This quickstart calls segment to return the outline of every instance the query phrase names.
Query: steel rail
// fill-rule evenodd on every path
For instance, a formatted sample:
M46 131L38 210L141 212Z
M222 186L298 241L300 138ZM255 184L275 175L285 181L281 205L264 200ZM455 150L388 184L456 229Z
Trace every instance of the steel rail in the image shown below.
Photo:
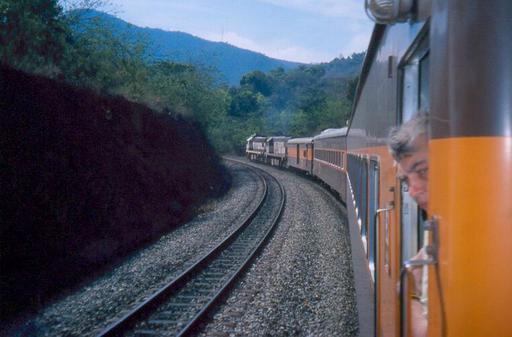
M281 195L281 201L279 206L279 210L276 217L272 221L272 223L261 240L255 247L239 268L210 301L189 323L186 327L181 330L177 337L183 337L188 336L195 331L216 305L218 305L231 289L238 279L242 276L262 250L270 239L278 223L282 216L286 201L286 194L283 186L275 177L269 174L270 177L276 182L279 187ZM227 159L233 161L249 166L253 167L237 160Z
M262 175L257 173L264 187L264 192L258 202L258 206L243 220L241 225L224 239L221 243L204 255L195 263L173 280L133 308L120 319L111 324L97 335L99 337L114 336L118 336L122 335L129 330L137 323L145 319L161 305L181 289L203 270L234 242L249 225L261 209L267 199L268 193L268 186ZM243 264L211 299L178 334L178 336L183 336L194 330L205 316L228 290L238 277L237 274L244 271L260 249L256 247ZM282 199L280 209L276 218L270 229L266 233L265 238L257 246L263 246L281 215L285 197L283 188L276 180L281 191ZM254 172L254 167L248 165Z

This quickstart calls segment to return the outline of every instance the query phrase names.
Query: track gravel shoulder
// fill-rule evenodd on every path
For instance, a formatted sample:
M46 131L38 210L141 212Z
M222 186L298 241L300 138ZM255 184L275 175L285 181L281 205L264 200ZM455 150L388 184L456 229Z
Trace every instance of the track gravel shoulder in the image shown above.
M358 336L358 319L351 258L349 232L343 206L315 182L292 173L263 166L259 166L276 176L283 184L287 194L287 204L282 218L273 238L253 266L228 298L225 305L215 313L211 322L205 326L200 336Z
M226 300L227 305L222 306L199 335L208 336L358 336L358 320L352 268L349 233L343 207L327 192L316 183L292 173L259 165L263 169L277 177L283 184L287 194L287 202L283 216L272 238L257 260ZM233 186L228 195L205 206L202 214L152 245L135 253L109 272L94 280L86 283L43 308L35 314L27 314L11 325L0 327L0 336L94 336L113 318L140 301L154 289L175 276L200 255L205 252L237 225L238 221L250 212L262 188L254 174L238 165L230 165L233 176Z
M122 316L123 312L131 308L193 263L201 255L205 253L237 226L240 220L249 214L256 205L256 194L263 192L263 186L254 172L240 166L230 164L233 180L232 188L224 198L211 201L203 207L203 212L190 222L166 235L150 246L135 253L110 271L99 277L83 284L47 305L36 313L20 315L15 321L0 328L0 336L94 336L114 318Z

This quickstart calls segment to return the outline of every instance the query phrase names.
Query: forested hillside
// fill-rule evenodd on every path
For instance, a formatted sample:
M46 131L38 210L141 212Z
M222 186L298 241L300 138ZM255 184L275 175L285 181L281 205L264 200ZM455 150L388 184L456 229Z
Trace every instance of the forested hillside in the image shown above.
M199 122L217 151L221 153L242 151L246 137L253 133L295 136L312 135L324 129L344 126L351 107L351 98L356 82L354 77L362 63L363 53L335 59L328 63L313 65L301 65L290 70L280 67L266 72L253 70L243 75L238 85L231 86L223 85L208 71L214 64L202 66L178 62L163 57L153 58L149 57L158 45L166 44L164 39L156 43L143 34L136 34L129 30L120 30L104 20L88 16L87 11L75 10L64 13L56 0L42 0L26 1L4 0L0 6L0 57L2 62L16 68L62 80L75 85L87 87L103 93L122 95L130 100L139 102L164 113L192 118ZM219 55L229 65L230 55Z
M209 71L216 80L231 85L237 85L244 74L251 71L258 70L265 72L279 67L290 69L297 67L300 63L274 59L259 53L236 47L227 43L208 41L184 32L168 31L158 29L138 27L106 13L97 11L88 11L81 14L77 29L81 29L91 24L91 20L100 20L102 24L109 27L119 36L136 37L142 37L147 44L146 57L151 61L166 60L181 63L190 64L204 71Z

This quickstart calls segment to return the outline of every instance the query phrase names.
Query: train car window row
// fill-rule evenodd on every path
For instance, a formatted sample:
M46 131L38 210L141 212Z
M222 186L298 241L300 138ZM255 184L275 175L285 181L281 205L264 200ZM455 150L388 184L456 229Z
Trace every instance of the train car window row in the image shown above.
M372 278L375 282L376 237L376 228L375 215L379 206L379 178L380 170L378 161L374 160L370 160L364 157L352 154L347 154L347 169L350 180L352 184L352 189L357 210L358 221L360 226L360 232L367 258Z
M315 159L329 163L341 168L343 167L343 157L341 152L321 149L316 149L314 154L315 158Z

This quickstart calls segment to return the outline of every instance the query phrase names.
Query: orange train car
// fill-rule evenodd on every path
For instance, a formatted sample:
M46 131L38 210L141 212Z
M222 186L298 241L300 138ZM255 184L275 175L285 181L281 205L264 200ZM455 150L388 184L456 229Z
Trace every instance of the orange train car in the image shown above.
M293 138L288 140L286 144L287 152L287 167L295 169L303 172L309 174L313 174L313 157L314 145L312 137L307 137L305 138Z
M336 192L344 203L346 199L346 183L345 172L346 162L345 157L346 139L347 127L335 129L328 129L313 137L314 149L313 175L319 179Z
M367 291L358 291L361 336L411 336L411 296L408 284L411 280L411 258L422 245L427 247L428 256L422 263L428 276L426 284L428 299L425 311L428 336L458 337L463 336L512 336L510 305L512 292L512 206L512 0L416 0L366 0L367 11L376 23L361 74L347 137L347 211L352 232L359 235L359 244L353 247L353 255L364 257L365 268L355 265L357 287ZM430 114L429 163L429 214L422 213L396 177L396 169L386 147L387 134L390 128L408 120L417 110L428 110Z

